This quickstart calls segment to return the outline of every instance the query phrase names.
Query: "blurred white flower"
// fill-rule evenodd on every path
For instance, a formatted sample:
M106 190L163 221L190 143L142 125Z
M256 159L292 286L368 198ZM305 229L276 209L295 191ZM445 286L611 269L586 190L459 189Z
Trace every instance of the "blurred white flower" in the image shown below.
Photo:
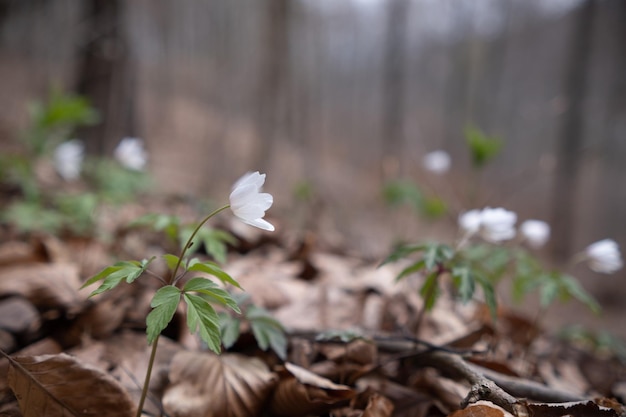
M425 155L422 162L425 169L433 173L438 174L443 174L447 172L450 168L451 164L451 160L450 155L446 152L442 150L438 150L429 153Z
M127 137L122 139L114 151L114 157L125 167L133 170L140 171L144 169L147 162L147 153L144 148L143 141L138 138Z
M481 215L481 220L480 235L486 240L495 243L497 243L514 238L516 234L515 225L517 218L516 213L507 210L503 208L491 208L487 207L482 210Z
M469 234L477 233L480 229L481 223L481 211L477 209L474 209L461 214L458 219L458 224L460 228L464 233Z
M54 159L55 169L64 180L69 181L79 178L84 157L84 145L79 139L74 139L62 143L54 150Z
M265 230L274 231L274 226L262 218L265 216L265 211L269 209L273 203L273 196L268 193L262 193L261 190L267 176L256 171L247 173L234 183L229 199L231 209L236 216L245 223L259 228Z
M544 246L548 240L550 236L550 226L546 222L538 220L525 220L520 226L520 232L523 237L528 243L531 247L536 248Z
M622 268L623 264L619 247L615 241L611 239L604 239L588 246L585 250L586 258L591 269L596 272L609 274L613 273Z

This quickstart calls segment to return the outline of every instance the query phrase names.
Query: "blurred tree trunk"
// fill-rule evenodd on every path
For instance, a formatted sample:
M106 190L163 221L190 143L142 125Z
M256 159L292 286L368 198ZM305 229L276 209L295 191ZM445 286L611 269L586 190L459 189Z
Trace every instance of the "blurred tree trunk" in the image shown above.
M602 150L603 168L603 175L599 185L604 211L602 215L602 230L611 236L626 236L626 226L623 221L623 212L626 205L626 191L623 186L624 178L623 162L626 155L626 142L624 136L626 129L626 54L624 54L624 43L626 39L626 2L608 2L602 4L603 25L607 25L609 29L605 45L609 50L611 72L607 80L609 89L606 104L604 128L600 135L604 138L604 146Z
M289 48L288 41L291 0L266 0L261 3L263 17L261 30L262 38L261 46L262 50L256 98L257 112L257 128L260 141L254 169L267 170L270 164L275 140L287 128L288 118L288 106Z
M567 259L571 254L573 240L577 226L575 222L576 206L576 195L581 159L581 149L583 141L584 127L584 105L587 93L586 88L592 45L593 26L596 6L595 0L586 0L576 11L569 48L569 55L565 61L565 68L567 72L564 77L563 93L566 104L566 109L562 116L556 152L559 159L555 174L554 189L552 196L552 227L553 231L552 250L555 258L562 261Z
M83 22L85 29L84 39L87 39L80 52L77 76L77 92L87 97L100 114L101 122L97 125L79 130L76 134L86 142L87 152L94 154L103 154L110 151L123 136L135 135L134 126L132 75L123 23L124 9L124 2L120 0L85 0L84 4L85 16Z
M383 84L381 141L383 146L383 178L396 177L403 175L403 163L402 159L404 135L405 97L406 83L407 27L409 15L409 2L405 0L388 0L387 7L386 36L384 43Z

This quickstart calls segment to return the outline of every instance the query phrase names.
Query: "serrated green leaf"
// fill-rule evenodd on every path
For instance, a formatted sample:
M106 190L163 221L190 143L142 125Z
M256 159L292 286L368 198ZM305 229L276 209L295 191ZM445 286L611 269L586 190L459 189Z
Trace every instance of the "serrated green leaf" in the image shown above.
M81 289L82 289L96 282L105 278L114 272L119 270L123 267L122 266L117 264L113 265L105 268L97 274L88 279L81 287Z
M104 278L104 280L100 286L90 294L89 298L114 288L124 280L130 283L139 277L145 270L141 263L137 261L124 261L116 263L113 267L106 268L94 277L93 277L84 284L83 287L100 279Z
M420 244L418 245L406 245L400 246L392 251L393 252L378 266L382 266L389 263L394 262L406 257L411 254L416 252L423 251L426 247L426 245Z
M444 244L440 244L438 248L439 254L438 252L439 259L440 261L444 261L449 260L453 258L455 253L454 249L448 245Z
M497 319L497 302L494 287L488 279L483 276L479 275L475 275L475 279L482 289L485 301L490 311L494 323Z
M425 265L428 270L432 270L435 266L439 260L439 244L429 244L426 249L424 254L424 258Z
M149 265L155 258L154 256L149 259L145 259L140 262L132 272L130 272L126 278L126 282L130 284L131 283L133 282L143 274Z
M264 350L271 348L283 361L286 357L287 343L287 339L282 325L265 310L256 306L250 306L245 316L249 321L254 335L260 348Z
M203 272L214 276L219 279L223 282L228 283L238 288L243 290L239 283L235 280L228 274L224 271L216 264L212 262L206 261L202 262L195 258L191 260L187 269L189 271Z
M180 258L178 256L171 254L166 254L162 255L162 257L165 261L168 267L172 272L176 266L179 262Z
M425 268L425 264L424 260L420 260L415 263L409 266L404 269L396 276L395 280L398 281L407 276L411 274L419 271Z
M225 312L218 313L220 325L220 331L222 343L225 348L228 349L233 346L238 339L240 334L240 320L236 318Z
M424 307L426 311L432 310L440 293L439 288L439 282L438 277L439 275L436 271L428 275L424 283L420 289L420 293L424 301Z
M217 262L222 263L226 262L227 248L228 243L233 245L237 243L237 239L230 233L220 230L204 227L197 235L198 239L203 243L207 254L211 255Z
M241 313L238 305L228 292L218 287L217 284L206 278L197 277L189 280L183 288L183 292L197 292L209 298L213 302L217 303L230 308L236 312Z
M220 324L218 315L208 302L199 296L188 293L184 293L183 297L187 305L187 324L189 329L192 333L199 332L201 338L213 352L220 354L221 337Z
M148 315L146 320L147 326L147 331L148 343L151 344L166 327L171 321L175 313L180 300L181 291L173 285L169 285L161 288L156 292L151 302L152 311Z
M568 275L561 275L560 277L562 285L567 292L573 297L577 299L587 306L591 311L597 314L601 312L601 307L599 303L585 290L575 278Z
M543 282L540 288L539 292L540 298L540 302L541 306L546 307L550 305L559 294L559 290L560 290L558 282L552 279Z
M470 270L468 267L457 267L452 270L452 276L456 279L457 283L457 287L463 303L467 302L473 297L475 290L475 282Z

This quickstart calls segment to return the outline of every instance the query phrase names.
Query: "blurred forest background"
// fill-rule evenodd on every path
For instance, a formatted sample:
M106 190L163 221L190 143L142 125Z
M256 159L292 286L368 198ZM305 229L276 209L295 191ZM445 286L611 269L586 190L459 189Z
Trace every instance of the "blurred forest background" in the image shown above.
M144 138L150 153L150 170L162 191L195 196L226 194L232 181L248 169L268 173L267 189L275 195L275 217L293 215L297 192L305 183L316 197L316 219L342 243L374 258L386 253L395 239L418 240L431 237L454 237L455 225L441 229L411 213L386 209L380 191L387 180L405 178L433 190L450 203L453 220L460 211L491 205L516 211L521 219L538 218L552 225L551 258L560 263L593 241L607 237L626 243L626 188L622 185L626 179L626 2L619 0L177 0L0 0L0 145L7 146L28 124L28 103L46 97L53 86L87 96L103 117L100 124L77 132L92 154L109 153L123 136ZM463 195L473 177L464 132L469 125L504 141L503 151L482 175L479 196L470 201ZM608 309L621 307L626 290L622 290L623 272L608 277L588 276L587 287ZM453 155L452 171L436 179L421 167L422 155L441 148Z

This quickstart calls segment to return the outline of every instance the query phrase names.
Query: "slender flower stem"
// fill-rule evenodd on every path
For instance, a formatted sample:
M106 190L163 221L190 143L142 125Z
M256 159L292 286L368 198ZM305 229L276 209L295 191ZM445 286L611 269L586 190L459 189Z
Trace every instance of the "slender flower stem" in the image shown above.
M203 219L194 230L183 247L181 254L170 278L170 283L176 283L177 279L176 275L178 270L187 251L191 246L194 238L200 229L208 220L214 216L230 207L230 204L218 208Z
M182 249L181 254L170 278L168 283L163 282L164 285L170 285L177 282L176 275L183 259L187 251L192 244L194 238L200 229L209 219L230 207L229 204L215 210L207 216L200 222L186 242ZM158 334L153 342L145 379L142 390L140 401L136 413L136 417L141 417L142 412L148 390L158 345L159 336Z

